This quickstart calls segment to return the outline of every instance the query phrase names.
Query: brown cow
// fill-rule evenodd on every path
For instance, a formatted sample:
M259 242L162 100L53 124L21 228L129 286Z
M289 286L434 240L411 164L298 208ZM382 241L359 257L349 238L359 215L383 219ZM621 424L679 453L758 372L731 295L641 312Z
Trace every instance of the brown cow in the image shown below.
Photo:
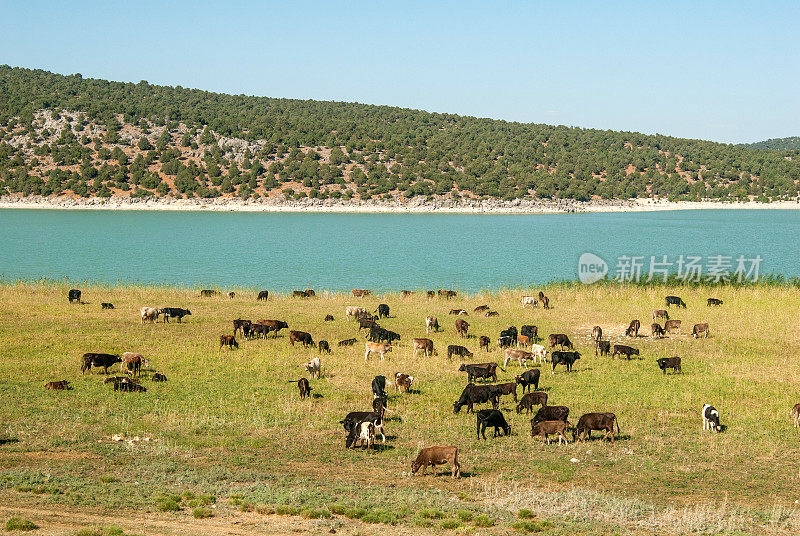
M466 310L462 309L451 309L449 313L451 315L462 316L468 316L468 314Z
M550 445L549 435L557 434L559 436L559 440L558 444L561 445L562 440L568 445L568 440L565 434L567 423L566 421L556 420L541 421L536 423L532 420L531 438L539 436L543 437L547 445Z
M371 295L371 291L370 290L362 289L352 289L351 292L354 297L363 297Z
M522 366L527 366L527 360L533 360L533 354L521 349L507 348L505 351L505 359L503 367L506 367L511 360L515 360Z
M617 419L614 413L606 412L601 413L586 413L581 417L573 431L573 441L579 440L583 441L587 436L591 439L591 430L605 431L605 433L601 441L610 436L611 442L614 443L614 425L616 422L617 430L617 434L619 434L619 428Z
M427 358L434 355L434 347L432 339L422 338L412 338L413 353L413 357L416 357L418 350L422 350Z
M489 346L491 341L489 337L483 335L479 337L479 348L484 349L488 352L489 350Z
M593 330L592 331L592 339L596 341L600 341L602 338L602 328L599 326L594 326Z
M365 361L367 361L370 353L376 353L380 355L381 360L385 360L385 355L393 349L391 344L372 342L367 341L365 344Z
M459 318L460 319L456 319L455 324L456 331L460 337L467 337L469 327L469 323L464 320Z
M517 347L522 346L523 348L527 346L531 345L531 340L529 336L525 335L518 335L517 338Z
M794 405L791 411L790 414L792 418L794 425L794 427L800 427L800 403Z
M486 311L490 310L488 305L481 305L479 306L474 308L474 313Z
M299 342L306 348L310 346L315 346L312 336L307 332L296 330L290 330L289 341L293 347L295 342Z
M284 328L288 328L288 324L284 321L269 319L259 319L256 324L261 324L269 326L269 331L273 332L276 338L278 331Z
M709 334L709 323L702 323L700 324L694 324L692 333L693 337L698 338L702 334L704 338L708 338Z
M434 446L422 449L418 456L411 464L411 472L413 476L422 467L422 475L424 475L428 466L432 466L434 473L436 477L436 471L435 466L440 465L449 464L451 468L451 476L457 479L460 475L460 464L458 460L458 448L454 446Z
M630 324L625 333L626 336L634 337L638 337L638 332L640 328L640 320L636 319L630 322Z
M65 380L59 381L53 381L49 382L44 386L48 390L67 390L71 389L69 381Z
M664 327L665 331L666 332L670 332L674 330L680 333L681 325L681 320L667 320Z
M297 382L299 392L301 400L307 397L311 397L311 390L312 390L308 381L306 378L300 378Z
M610 341L606 340L606 341L601 340L596 342L596 357L599 353L602 357L603 355L608 356L611 348Z
M405 297L415 294L415 291L407 290L402 290L401 293L402 296Z
M414 381L414 377L404 373L396 372L395 375L395 386L396 392L400 392L402 388L407 393L408 393Z
M621 355L619 356L625 355L629 360L632 355L639 355L639 350L626 345L614 344L613 351L611 357L615 357L617 355Z
M665 332L664 328L660 326L661 325L657 323L653 323L651 326L651 333L652 337L657 338L661 338L665 336Z
M561 346L562 350L565 348L574 349L573 345L566 334L550 334L549 337L549 341L550 349L557 345Z
M220 335L220 351L223 346L227 346L231 350L239 346L236 340L234 335Z
M124 352L121 357L122 360L120 366L120 370L131 372L133 376L137 376L141 374L141 369L142 365L147 366L147 362L140 353Z
M432 330L438 333L439 327L438 319L432 316L428 316L425 318L426 330L426 335Z
M519 414L524 408L528 414L533 410L533 406L538 405L545 406L547 403L547 393L540 391L535 391L524 394L516 408L516 412Z
M492 386L497 389L498 397L502 395L512 395L515 402L517 401L517 396L516 389L518 384L515 382L507 382L509 383L496 384Z
M669 320L669 315L667 310L666 310L660 309L662 310L654 310L653 313L653 320L655 320L659 318L664 318L665 320Z

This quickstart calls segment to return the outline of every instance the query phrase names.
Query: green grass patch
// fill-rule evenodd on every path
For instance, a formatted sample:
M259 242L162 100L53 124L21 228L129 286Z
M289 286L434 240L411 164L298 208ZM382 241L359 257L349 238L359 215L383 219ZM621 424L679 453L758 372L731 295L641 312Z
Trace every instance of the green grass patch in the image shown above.
M207 507L199 507L193 509L193 517L200 519L203 518L209 518L214 516L214 513L212 509Z
M495 521L487 515L482 514L475 517L473 524L477 527L486 528L491 527L495 525Z
M32 531L40 528L34 523L30 520L26 518L15 516L13 516L7 520L5 524L5 531Z
M536 533L545 531L552 527L552 523L545 521L532 520L528 519L515 522L511 525L515 530L526 533Z

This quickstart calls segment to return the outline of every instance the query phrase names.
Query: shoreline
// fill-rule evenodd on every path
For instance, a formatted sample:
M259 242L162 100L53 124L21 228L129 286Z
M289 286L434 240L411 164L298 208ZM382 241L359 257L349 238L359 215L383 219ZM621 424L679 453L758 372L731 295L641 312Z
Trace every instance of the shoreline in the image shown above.
M518 200L512 201L494 200L457 202L449 199L399 201L312 199L286 201L273 198L245 201L233 198L200 199L150 198L140 199L127 197L93 198L52 197L30 196L2 196L0 200L0 209L105 210L140 210L218 212L331 213L417 214L425 213L474 214L556 214L579 213L611 213L692 210L729 209L751 210L776 209L793 210L800 209L800 203L792 201L761 203L750 201L744 203L668 201L648 199L579 202L572 200Z

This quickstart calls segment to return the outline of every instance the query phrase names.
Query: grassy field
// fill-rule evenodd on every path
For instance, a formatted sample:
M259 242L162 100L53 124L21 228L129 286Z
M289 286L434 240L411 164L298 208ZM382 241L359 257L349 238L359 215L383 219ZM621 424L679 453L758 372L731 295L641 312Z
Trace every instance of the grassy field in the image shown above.
M271 296L268 302L256 302L254 289L236 289L237 297L200 298L198 289L83 286L83 305L66 303L67 287L50 284L5 284L0 288L0 501L11 515L15 507L41 526L35 512L59 510L132 517L145 514L210 530L246 516L255 532L280 518L308 520L303 530L333 529L343 533L439 532L580 534L795 533L800 530L796 501L800 498L798 433L787 414L799 399L800 299L796 289L777 286L697 288L555 285L545 288L553 309L521 309L518 292L477 294L450 300L382 295L359 299L337 293L309 299ZM557 331L569 334L582 356L571 374L543 365L541 385L552 404L569 406L572 424L586 411L613 411L623 432L614 445L595 440L561 447L530 438L530 416L516 415L511 397L504 397L500 405L512 427L512 436L477 441L474 415L452 413L452 405L467 382L457 360L447 361L445 346L459 342L449 309L467 308L473 336L464 344L477 353L472 361L502 361L502 351L477 352L477 335L493 337L508 325L536 324L544 337ZM417 377L415 393L390 395L387 446L376 451L346 450L340 419L349 411L371 408L370 381L377 373L392 377L399 370ZM241 341L238 351L218 350L220 334L231 334L233 318L277 318L330 343L334 353L322 356L323 378L310 381L316 397L302 402L292 381L305 375L301 365L318 352L289 346L287 329L277 339ZM629 320L638 318L648 336L652 310L661 308L666 294L682 295L689 308L670 312L684 323L683 334L657 340L644 336L626 342L641 349L641 358L628 361L596 357L588 335L599 324L608 338L620 343ZM140 352L169 379L165 384L143 380L147 393L115 393L98 372L80 374L81 355L85 352ZM404 337L386 361L364 359L363 337L343 315L346 305L363 305L372 310L380 303L390 304L392 316L381 323ZM410 462L422 446L458 445L464 478L409 476ZM193 312L183 324L140 324L141 307L186 306ZM437 356L412 358L410 338L425 336L424 316L437 315L444 330L433 335ZM701 432L699 412L706 401L719 408L725 433ZM662 375L654 360L675 355L683 357L683 375ZM694 340L687 333L695 322L710 322L711 338ZM67 379L75 389L64 392L45 391L45 382ZM485 303L501 315L488 319L471 311ZM523 369L511 364L499 377L507 382ZM709 295L725 300L721 308L707 308L704 302ZM340 349L335 342L358 336L356 347ZM116 433L141 442L110 441ZM115 310L100 310L103 301L115 303Z

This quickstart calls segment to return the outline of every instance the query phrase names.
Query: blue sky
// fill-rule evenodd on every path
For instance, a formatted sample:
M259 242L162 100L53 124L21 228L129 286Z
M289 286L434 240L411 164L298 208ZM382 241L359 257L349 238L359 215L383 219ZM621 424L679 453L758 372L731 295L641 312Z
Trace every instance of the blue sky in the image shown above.
M0 63L122 81L138 81L264 96L374 103L519 121L655 133L736 143L800 134L800 2L650 2L469 2L202 2L45 2L0 0Z

